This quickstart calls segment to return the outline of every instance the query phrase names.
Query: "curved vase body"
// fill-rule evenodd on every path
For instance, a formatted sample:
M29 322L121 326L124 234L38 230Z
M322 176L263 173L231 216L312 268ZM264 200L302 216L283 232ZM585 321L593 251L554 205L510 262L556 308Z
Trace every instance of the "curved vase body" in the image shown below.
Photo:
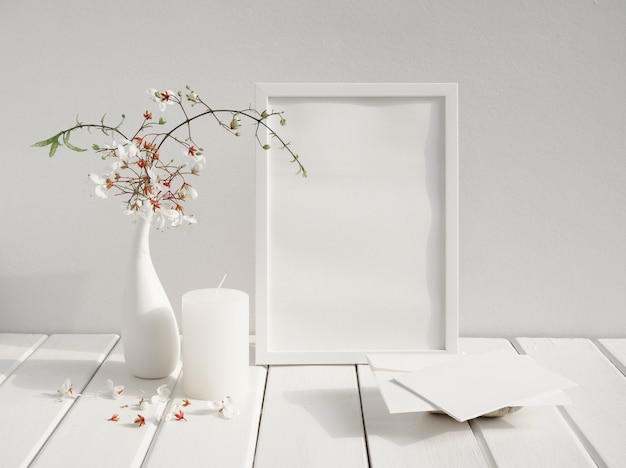
M166 377L174 371L180 359L180 341L178 328L171 304L153 266L149 248L149 236L153 212L149 211L146 218L138 217L130 251L130 262L124 290L121 333L122 335L125 361L131 373L137 377L153 379Z

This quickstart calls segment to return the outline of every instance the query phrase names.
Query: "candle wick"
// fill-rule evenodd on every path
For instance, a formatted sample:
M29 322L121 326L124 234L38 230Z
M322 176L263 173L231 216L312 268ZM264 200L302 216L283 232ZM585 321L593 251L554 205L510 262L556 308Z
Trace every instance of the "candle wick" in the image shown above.
M224 274L224 275L218 286L214 292L214 295L216 295L222 286L227 276L227 274Z

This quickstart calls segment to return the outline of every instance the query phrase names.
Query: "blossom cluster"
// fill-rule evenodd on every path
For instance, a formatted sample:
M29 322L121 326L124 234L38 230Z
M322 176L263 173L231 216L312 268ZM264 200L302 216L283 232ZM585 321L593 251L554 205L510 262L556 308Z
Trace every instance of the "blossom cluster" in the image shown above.
M50 146L50 156L54 155L59 146L65 146L74 151L87 151L70 143L70 135L77 129L100 130L111 140L105 145L93 144L91 148L110 164L104 174L89 173L88 177L95 185L95 194L101 198L107 198L112 194L123 197L123 209L127 215L147 217L149 211L154 214L155 226L161 229L166 225L175 227L184 223L195 224L197 219L185 213L184 202L197 198L198 193L189 180L200 174L206 163L202 147L197 144L192 136L192 122L206 116L211 116L219 126L235 136L239 136L242 118L250 120L254 125L257 142L267 151L271 146L260 138L260 130L267 131L269 136L278 140L282 148L287 150L298 167L298 173L306 177L306 171L289 145L269 126L269 119L278 116L281 127L287 122L280 112L264 110L260 112L252 108L241 110L214 110L188 86L186 94L169 90L162 91L152 88L147 90L148 98L157 104L161 113L174 105L182 115L182 121L170 128L163 116L155 119L150 109L143 112L141 125L132 136L127 136L122 129L125 118L116 126L105 125L104 116L98 124L87 124L77 121L75 125L33 145L41 147ZM201 112L190 114L188 106L200 106ZM222 120L220 116L225 114L228 119Z
M146 414L152 413L156 424L169 421L188 421L183 408L189 407L192 403L187 399L183 399L178 403L172 402L169 406L168 411L163 415L165 408L170 402L172 394L168 386L164 384L156 388L156 394L148 398L140 397L135 404L124 404L119 408L137 411L137 415L131 417L133 423L138 427L146 426ZM225 419L231 419L240 413L230 396L220 401L206 401L207 409L211 411L216 411ZM103 397L113 400L117 400L124 395L124 385L115 385L112 380L107 379L107 389L95 393L94 397ZM84 395L75 393L70 378L66 378L56 393L58 400L75 399ZM117 422L121 420L120 412L114 412L106 421Z

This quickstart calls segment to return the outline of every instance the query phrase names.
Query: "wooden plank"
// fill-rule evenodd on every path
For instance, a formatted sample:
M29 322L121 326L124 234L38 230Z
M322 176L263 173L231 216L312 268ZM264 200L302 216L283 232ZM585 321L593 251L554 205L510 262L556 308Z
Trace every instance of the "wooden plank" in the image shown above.
M624 375L626 375L626 339L599 339L597 342L598 346L604 353L622 373Z
M148 409L140 409L139 404L141 397L149 401L161 385L167 385L169 389L173 389L180 371L181 365L168 377L154 380L142 379L132 376L124 362L123 353L123 343L120 341L102 365L70 412L47 442L33 465L44 467L60 466L137 467L141 466L159 424L159 419L166 409L168 401L150 405ZM116 398L112 397L107 385L108 380L124 387L123 393ZM145 418L145 426L140 426L134 422L139 413ZM119 416L119 421L109 421L116 412Z
M565 391L573 399L573 404L561 407L562 412L568 419L598 466L621 467L626 466L626 404L626 379L590 340L580 339L519 338L514 341L520 349L534 357L538 362L569 378L579 385Z
M368 462L355 366L304 366L270 367L256 453L255 468L293 468L322 467L363 468L368 466Z
M528 407L502 418L479 418L472 420L470 424L480 441L486 454L500 468L524 466L541 467L595 467L595 464L574 432L555 406L545 406L543 407ZM486 352L505 348L512 349L512 345L507 340L495 339L463 338L461 342L461 351L468 353Z
M66 378L70 378L75 392L80 393L84 388L118 339L116 335L52 335L35 350L26 361L15 370L0 387L0 422L0 440L5 441L0 452L0 466L13 467L28 466L55 428L76 401L71 398L59 400L57 392Z
M48 336L41 334L28 334L0 333L0 384L45 340Z
M209 410L206 401L190 399L191 405L183 409L187 421L169 421L161 425L143 466L149 468L208 465L218 467L235 467L239 468L252 467L264 393L267 371L266 367L254 366L253 359L249 370L250 386L248 394L233 400L240 414L228 420ZM181 376L176 386L173 396L173 403L180 403L185 397Z
M378 389L376 379L369 366L359 365L358 372L371 467L392 467L396 468L421 466L430 467L487 467L485 459L468 423L460 423L445 415L425 413L390 414Z

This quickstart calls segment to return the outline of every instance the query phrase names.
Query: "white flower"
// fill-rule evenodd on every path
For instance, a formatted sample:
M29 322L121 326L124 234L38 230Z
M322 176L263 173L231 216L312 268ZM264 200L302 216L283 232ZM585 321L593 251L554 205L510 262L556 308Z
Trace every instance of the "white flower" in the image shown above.
M163 91L161 92L154 88L147 89L147 93L150 97L150 99L159 104L159 108L162 112L166 110L167 105L171 105L175 104L174 96L177 94L170 90Z
M182 211L173 207L159 211L158 222L158 227L160 230L164 226L166 221L173 227L177 227L181 225L183 221L191 224L196 224L197 220L192 216L184 215Z
M162 192L168 192L169 188L164 184L156 171L154 167L146 167L146 171L149 177L149 183L152 188L153 192L154 193L158 194Z
M101 198L109 198L107 193L108 189L112 186L112 184L109 178L104 178L95 174L91 173L88 176L90 180L96 184L95 191L96 195Z
M186 222L191 225L197 223L197 220L192 216L187 215L183 215L181 211L177 211L178 216L173 222L172 220L171 226L174 227L180 226L183 222Z
M153 395L151 398L151 402L155 407L155 417L158 423L161 421L161 408L164 408L167 403L170 399L171 394L171 390L164 384L157 388L157 395ZM168 414L165 419L168 420Z
M151 399L152 403L165 402L167 402L170 398L171 394L171 390L164 384L157 388L157 395L152 396Z
M167 220L171 226L175 227L180 225L182 221L182 212L173 208L168 208L170 209L161 210L164 220Z
M206 159L204 155L193 152L189 152L188 150L183 152L187 156L187 160L184 166L190 167L191 174L198 175L202 171L206 163Z
M196 224L197 224L197 221L193 216L185 215L181 219L191 225Z
M188 150L183 149L183 153L188 159L188 164L193 166L193 165L198 163L203 164L207 163L206 162L206 157L202 154L200 154L200 152L193 151L191 152Z
M153 224L157 230L161 230L164 228L166 219L161 209L158 209L154 211L153 216ZM141 216L145 216L140 211L139 215Z
M139 150L136 145L136 144L128 140L124 140L122 144L117 145L117 149L116 153L120 161L128 163L139 154Z
M142 208L148 199L144 198L135 197L132 201L121 203L120 207L125 215L130 216L133 222L137 222L138 218L146 219L146 214Z
M58 400L63 400L69 398L74 398L80 395L74 393L73 387L70 378L66 378L61 386L57 391Z
M215 410L219 412L226 419L231 419L235 416L239 414L239 410L234 404L231 397L227 397L221 401L208 401L208 406L210 410Z
M182 188L180 189L179 194L183 199L188 198L192 199L196 199L198 197L198 193L195 188L187 184Z
M122 394L124 390L124 386L121 385L115 386L112 380L108 378L107 383L107 391L104 393L109 397L114 399L118 399L121 394Z
M116 160L110 164L111 173L112 172L114 172L118 170L119 169L124 167L124 163L122 161Z
M180 404L173 404L170 408L170 410L163 418L166 422L171 420L174 418L174 414L178 412L180 408ZM158 419L159 423L161 419L159 415Z

